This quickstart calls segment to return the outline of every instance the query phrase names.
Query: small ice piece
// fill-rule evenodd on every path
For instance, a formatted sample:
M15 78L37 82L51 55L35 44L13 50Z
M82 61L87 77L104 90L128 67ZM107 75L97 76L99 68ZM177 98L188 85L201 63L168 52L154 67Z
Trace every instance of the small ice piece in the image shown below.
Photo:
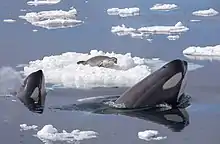
M178 8L179 7L175 4L155 4L154 6L150 8L150 10L154 10L165 11L170 11Z
M41 5L51 5L59 3L61 0L35 0L31 1L28 1L27 4L32 6L33 4L34 6Z
M205 16L203 17L210 16L214 16L218 14L219 12L213 9L214 8L210 8L206 10L202 10L194 11L192 14L196 16Z
M31 30L34 32L35 32L39 31L36 29Z
M204 46L206 47L193 46L189 47L184 50L183 49L183 54L186 55L202 56L220 56L220 45L215 45L217 46Z
M29 126L26 124L20 124L21 131L22 130L29 130L34 129L35 131L38 126L35 125Z
M4 19L3 22L9 23L13 23L17 21L13 19Z
M86 139L96 138L98 135L98 133L93 131L86 131L74 130L70 133L69 133L64 130L62 132L58 132L58 131L53 125L47 124L49 125L45 125L40 131L38 131L36 136L41 140L46 143L57 141L67 142L71 142L80 141Z
M120 8L122 9L118 8L111 8L107 10L107 13L110 15L119 15L121 17L125 17L139 15L140 11L141 10L137 7L133 7L131 8Z
M170 40L176 40L180 38L180 36L178 35L170 35L166 37Z
M156 26L142 27L138 29L136 29L140 32L146 33L159 34L163 34L178 33L185 32L189 30L190 29L184 26L183 25L181 22L179 22L177 23L173 26Z
M189 20L192 22L198 22L202 20L200 20Z
M166 136L162 137L163 136L156 136L160 133L158 131L154 130L146 130L142 132L138 132L138 137L141 139L148 141L155 140L160 140L168 138Z

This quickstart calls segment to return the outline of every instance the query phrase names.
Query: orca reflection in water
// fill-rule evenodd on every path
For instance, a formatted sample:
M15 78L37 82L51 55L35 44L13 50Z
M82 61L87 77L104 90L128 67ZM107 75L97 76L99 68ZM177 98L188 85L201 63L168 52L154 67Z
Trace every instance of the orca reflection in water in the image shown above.
M45 80L44 75L42 70L39 70L32 73L25 78L24 82L19 91L16 95L21 102L31 111L37 113L43 113L45 101L46 96L47 92L46 94Z
M84 111L97 114L108 114L123 115L140 119L153 122L167 127L173 131L178 132L185 128L185 127L189 125L189 116L187 112L183 107L187 107L189 104L188 98L185 94L185 96L181 98L183 103L181 104L183 108L172 108L166 105L158 105L153 107L135 108L130 108L132 109L126 108L116 108L111 106L111 102L113 102L118 98L121 96L108 96L96 97L92 99L85 99L79 100L80 102L73 104L61 106L57 106L51 107L49 108L53 110L75 111Z

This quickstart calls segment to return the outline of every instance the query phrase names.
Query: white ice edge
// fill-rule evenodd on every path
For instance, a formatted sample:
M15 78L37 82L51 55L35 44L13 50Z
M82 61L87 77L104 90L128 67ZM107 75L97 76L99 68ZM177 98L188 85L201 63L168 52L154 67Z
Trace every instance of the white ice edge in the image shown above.
M154 140L162 140L167 138L167 136L156 136L160 133L158 131L154 130L146 130L144 131L138 132L138 137L143 140L149 141Z
M23 19L35 26L37 26L48 29L52 29L65 28L74 27L79 25L83 23L83 21L79 20L76 19L77 11L75 8L72 8L68 11L59 10L55 10L36 12L31 12L24 14L26 15L19 16L19 18Z
M60 142L71 142L80 141L82 140L96 138L98 135L98 133L93 131L81 131L77 129L72 131L73 132L68 133L67 131L63 130L62 132L58 132L58 130L50 124L47 124L49 125L45 125L40 131L37 132L36 138L37 137L42 141L45 143L49 143L57 141Z
M178 22L173 26L152 26L137 28L128 27L123 24L120 26L121 25L116 26L112 26L111 31L111 32L117 34L115 35L121 36L130 35L132 37L144 38L145 36L146 38L151 34L167 34L165 35L172 34L177 34L185 32L189 30L189 28L185 26L180 22ZM178 36L174 37L177 38Z
M13 19L4 19L3 22L9 23L13 23L17 21Z
M89 54L84 53L68 52L64 53L60 55L50 56L45 56L42 60L30 61L28 65L24 67L24 71L23 72L25 76L29 75L30 73L39 69L42 69L45 75L46 82L66 88L77 88L86 89L94 87L116 87L114 86L123 87L129 87L140 81L142 79L147 76L153 71L157 69L167 62L161 60L155 59L148 59L139 57L135 57L131 56L131 53L123 54L119 54L112 52L112 53L95 50L91 50ZM115 66L111 68L97 67L92 67L88 65L77 65L76 62L80 60L87 60L87 59L98 55L104 55L112 57L113 56L117 58L119 62ZM189 63L189 70L194 70L203 66Z
M61 0L35 0L31 1L28 1L27 4L30 5L35 5L33 6L42 5L51 5L59 3Z
M185 55L200 56L220 56L220 45L216 45L214 46L207 46L203 47L197 46L191 46L187 48L184 50L183 49L183 54Z
M192 14L196 16L204 16L205 17L210 16L214 16L219 14L220 13L212 8L208 8L210 9L200 10L194 11Z
M162 4L158 3L160 4L155 4L154 6L150 8L150 10L154 10L165 11L170 11L176 9L178 9L178 6L175 4Z
M137 7L132 7L130 8L109 8L107 11L108 15L119 15L121 17L125 17L139 15L140 13L140 9Z

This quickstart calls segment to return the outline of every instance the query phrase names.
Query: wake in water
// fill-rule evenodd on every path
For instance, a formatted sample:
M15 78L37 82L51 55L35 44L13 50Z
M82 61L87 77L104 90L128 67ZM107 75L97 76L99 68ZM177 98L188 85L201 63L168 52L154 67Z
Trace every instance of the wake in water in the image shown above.
M22 85L23 81L21 74L12 68L10 67L1 67L0 70L0 96L11 96L17 92L21 85Z

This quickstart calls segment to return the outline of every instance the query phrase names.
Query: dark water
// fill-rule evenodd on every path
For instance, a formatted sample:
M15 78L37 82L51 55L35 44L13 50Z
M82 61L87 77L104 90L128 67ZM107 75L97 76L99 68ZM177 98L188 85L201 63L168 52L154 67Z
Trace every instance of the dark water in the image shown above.
M68 1L64 0L58 4L50 6L42 6L36 7L28 6L24 0L17 1L9 0L2 0L0 7L1 10L0 15L0 66L15 66L22 63L27 63L32 60L40 59L47 55L54 55L69 51L82 52L88 52L92 49L96 49L110 52L123 53L131 52L133 56L145 57L147 58L158 57L164 60L171 60L175 58L181 58L191 62L204 65L203 68L190 72L188 76L188 84L186 90L192 97L192 105L187 110L189 117L189 125L184 128L181 132L173 132L166 127L152 122L120 115L105 115L91 114L84 112L75 111L71 112L65 111L52 111L47 107L55 105L61 105L74 103L76 99L93 96L112 94L121 94L126 88L115 89L69 90L58 89L51 92L47 96L45 112L41 115L35 114L28 111L21 103L11 101L12 98L0 98L0 111L1 143L29 143L36 144L42 142L31 135L35 132L28 131L24 132L19 131L21 123L26 123L30 125L35 124L41 127L47 124L51 124L60 130L65 129L70 132L74 129L89 130L93 130L99 133L98 138L83 141L82 143L109 143L147 143L137 137L137 132L149 129L154 129L159 131L162 136L167 136L167 139L160 141L152 141L149 143L160 143L169 144L173 142L184 144L193 144L197 143L204 144L209 143L214 144L218 144L220 140L219 135L220 105L220 76L219 61L203 61L189 60L182 55L182 50L189 46L194 45L202 46L219 44L220 20L220 16L203 18L192 16L192 12L199 9L207 9L211 7L220 12L220 0L213 0L177 1L179 0L150 1L138 0L104 1L98 0L85 2L81 0ZM33 26L29 24L24 24L25 21L17 17L27 12L20 12L20 9L31 9L35 11L58 9L68 10L71 6L75 7L79 13L79 19L85 20L85 24L74 28L51 30L47 30ZM132 27L140 27L146 25L174 25L179 21L188 26L190 30L185 33L176 41L170 41L163 35L154 37L152 43L142 40L116 36L110 32L111 26L125 24ZM141 12L141 16L133 17L122 19L115 16L108 16L106 12L107 8L118 7L131 7L136 6L140 8ZM166 3L175 3L180 6L180 9L169 12L155 12L148 10L152 5L159 2ZM3 19L12 18L18 20L14 23L3 23ZM189 19L201 19L201 22L191 23ZM31 29L38 29L38 32L33 33Z

